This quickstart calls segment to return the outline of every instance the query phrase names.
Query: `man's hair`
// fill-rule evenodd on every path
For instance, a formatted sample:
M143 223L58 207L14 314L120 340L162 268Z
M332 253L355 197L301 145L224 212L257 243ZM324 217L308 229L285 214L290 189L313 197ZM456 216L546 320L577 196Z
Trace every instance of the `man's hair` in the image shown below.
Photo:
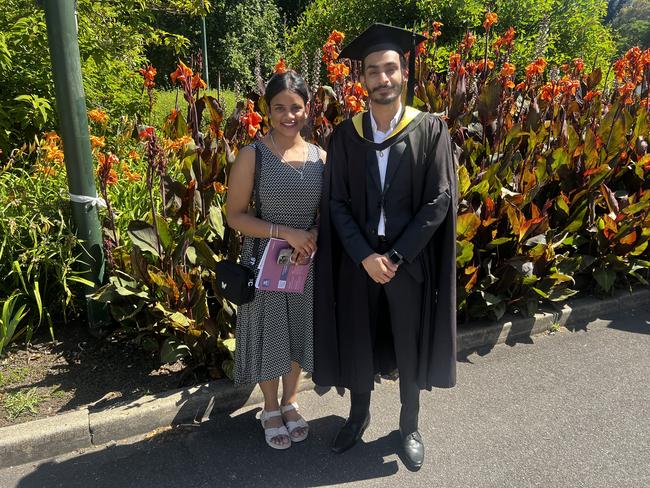
M398 53L400 64L400 69L404 70L407 69L406 56L402 53ZM364 75L365 73L365 57L362 61L361 71Z

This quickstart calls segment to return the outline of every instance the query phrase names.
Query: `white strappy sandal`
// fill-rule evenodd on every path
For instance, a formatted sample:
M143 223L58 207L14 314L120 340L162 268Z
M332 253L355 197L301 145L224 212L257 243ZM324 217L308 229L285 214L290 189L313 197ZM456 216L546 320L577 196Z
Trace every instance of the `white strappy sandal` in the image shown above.
M292 442L300 442L304 440L308 437L309 429L309 425L301 415L298 420L294 421L284 421L287 428ZM282 414L294 409L297 413L298 407L298 403L292 403L287 405L281 406L281 410ZM294 432L301 427L305 429L303 434L294 436Z
M278 427L266 427L266 421L271 418L277 417L281 417L281 410L269 411L262 410L260 417L260 421L264 431L266 443L272 448L280 450L288 449L291 445L291 436L285 425ZM271 440L280 436L286 436L290 441L286 444L276 444Z

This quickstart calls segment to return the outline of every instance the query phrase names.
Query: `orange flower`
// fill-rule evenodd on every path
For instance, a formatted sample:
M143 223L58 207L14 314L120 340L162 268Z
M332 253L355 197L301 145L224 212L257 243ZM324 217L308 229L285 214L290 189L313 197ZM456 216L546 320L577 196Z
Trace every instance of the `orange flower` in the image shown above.
M153 88L155 85L154 78L158 71L151 65L149 65L145 68L140 68L139 73L144 77L144 84L145 88Z
M248 99L247 106L248 110L245 114L240 117L240 123L244 125L250 138L254 138L260 128L260 124L263 119L254 109L254 105L252 101Z
M589 102L595 98L595 97L599 97L601 94L601 92L599 91L588 91L584 98L583 98L585 102Z
M574 58L572 62L577 72L580 73L584 70L584 62L582 58Z
M521 82L515 86L515 90L519 91L523 91L526 87L527 86L526 82Z
M351 113L355 114L362 111L364 109L364 105L363 101L352 95L350 95L345 97L345 106Z
M354 83L348 82L345 86L345 90L346 94L355 96L358 98L363 98L368 96L367 92L359 82Z
M477 69L480 71L485 71L485 60L480 60L477 65ZM491 71L494 67L494 62L488 58L487 63L487 69Z
M505 49L507 51L511 50L514 44L514 38L517 31L511 26L504 34L503 36L497 38L494 43L493 46L496 52L499 53L501 49Z
M178 80L184 82L191 79L193 75L193 71L188 67L180 60L176 70L170 74L170 77L173 85Z
M49 162L56 163L62 165L64 161L64 154L62 150L58 146L54 144L49 143L44 146L45 152L44 159Z
M138 134L141 140L148 140L154 137L155 131L154 127L148 126L140 130Z
M140 157L137 151L135 150L131 150L128 154L127 156L128 158L136 161L140 159Z
M48 131L50 132L45 132L43 135L47 142L51 144L58 144L61 140L57 133L54 131Z
M509 77L515 74L515 65L507 62L505 62L500 72L500 76L503 78Z
M322 50L323 52L322 61L327 64L332 62L336 60L339 56L338 52L339 52L337 45L333 42L328 41L323 45Z
M227 187L220 182L214 182L213 185L214 189L218 194L222 195L226 192L227 188Z
M330 63L327 68L328 72L328 76L329 80L333 83L340 82L338 83L343 83L346 77L349 76L350 71L348 66L343 63Z
M105 124L107 122L108 118L107 114L101 110L99 109L94 109L89 111L88 112L88 118L94 122L101 124Z
M540 98L548 102L552 102L556 96L561 92L559 86L551 82L547 82L541 89Z
M284 58L280 58L280 59L274 68L274 73L279 74L284 73L287 71L285 59Z
M427 42L428 41L423 41L416 46L416 56L420 56L426 52Z
M572 96L576 94L577 89L580 88L580 81L572 79L568 76L564 76L558 83L559 88L562 93L568 96Z
M511 78L515 72L515 65L505 62L499 74L500 77L505 88L510 89L515 87L515 85Z
M486 31L490 30L492 26L498 22L498 17L496 13L492 12L487 12L485 18L483 25L483 26Z
M530 80L535 76L541 76L544 72L548 63L542 58L538 58L532 63L528 65L525 69L527 79Z
M344 33L334 30L330 35L328 38L328 42L332 42L336 44L338 44L342 43L345 37Z
M111 153L105 154L101 152L98 156L98 163L97 174L101 182L106 186L115 184L118 180L118 176L116 170L112 167L120 162L117 157Z
M127 167L123 167L122 169L125 177L129 182L134 182L141 181L142 179L142 175L136 172L131 172Z
M476 41L476 37L469 31L468 31L465 36L459 47L461 51L465 51L469 52L473 46Z
M191 91L195 91L200 88L203 89L207 89L207 85L204 80L201 79L199 74L197 73L195 74L194 74L191 80Z
M36 168L38 172L42 174L46 177L52 177L56 176L57 172L56 168L53 167L48 165L42 165L38 164Z
M92 150L97 149L104 147L105 143L105 138L104 136L100 137L92 135L89 136Z
M168 139L164 139L163 145L164 149L170 151L177 151L193 141L193 137L186 135L174 140Z
M433 41L437 40L437 39L441 34L440 27L444 26L444 24L440 22L436 21L435 20L432 24L433 30L431 34L431 37Z
M459 72L461 67L461 57L459 53L452 53L450 56L449 65L450 63L450 71L455 72Z

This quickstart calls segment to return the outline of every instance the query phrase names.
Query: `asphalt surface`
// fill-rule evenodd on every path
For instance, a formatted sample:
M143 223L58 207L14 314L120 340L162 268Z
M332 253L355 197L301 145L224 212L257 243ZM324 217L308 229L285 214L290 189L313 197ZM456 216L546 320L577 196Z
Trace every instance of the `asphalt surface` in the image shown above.
M587 324L574 331L561 330L555 334L495 347L480 354L473 354L459 363L457 388L423 393L420 426L427 448L425 465L418 473L407 470L396 452L399 439L397 431L399 400L397 384L386 380L377 385L371 405L372 421L361 443L342 455L331 454L328 447L347 414L348 398L341 398L336 391L300 393L301 410L311 422L310 439L285 451L273 451L265 445L261 428L255 418L260 408L245 408L232 413L216 415L203 424L182 427L101 448L92 449L0 471L0 487L258 487L355 486L451 487L650 487L650 309L643 309Z

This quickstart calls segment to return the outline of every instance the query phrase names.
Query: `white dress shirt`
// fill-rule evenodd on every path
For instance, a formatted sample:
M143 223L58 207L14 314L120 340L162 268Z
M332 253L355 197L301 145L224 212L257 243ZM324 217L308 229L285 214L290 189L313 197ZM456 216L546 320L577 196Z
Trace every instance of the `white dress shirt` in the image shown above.
M401 104L395 116L391 121L387 132L378 131L378 127L373 115L372 110L370 110L370 116L374 142L379 143L383 142L392 132L399 122L402 116L403 108ZM390 149L390 146L381 151L376 151L381 186L383 190L384 185ZM379 236L385 236L385 219L384 210L382 206L377 232Z

